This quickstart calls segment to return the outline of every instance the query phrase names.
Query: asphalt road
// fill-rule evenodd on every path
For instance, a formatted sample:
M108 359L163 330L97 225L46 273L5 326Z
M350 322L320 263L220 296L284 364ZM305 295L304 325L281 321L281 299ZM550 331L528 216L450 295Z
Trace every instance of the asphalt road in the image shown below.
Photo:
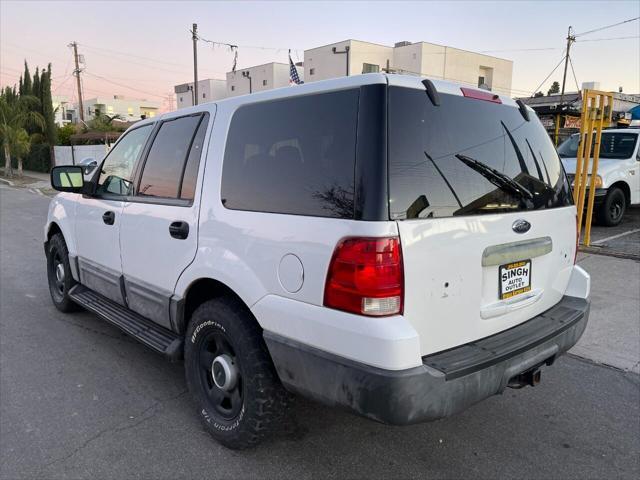
M562 357L554 366L543 371L541 386L508 391L489 399L450 419L407 427L389 427L299 399L280 435L252 451L234 452L217 445L201 428L186 390L181 365L172 365L89 313L62 315L49 302L41 235L48 199L26 191L0 185L0 475L1 479L38 478L310 478L314 477L527 478L637 478L640 474L640 376L569 356Z

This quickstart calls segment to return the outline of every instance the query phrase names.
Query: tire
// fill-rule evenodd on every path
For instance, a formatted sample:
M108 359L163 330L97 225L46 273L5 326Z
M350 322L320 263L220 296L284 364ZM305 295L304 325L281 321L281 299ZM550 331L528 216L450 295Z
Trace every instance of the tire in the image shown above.
M225 298L216 298L203 303L193 313L185 338L184 364L187 386L198 406L198 412L208 432L221 444L232 449L244 449L255 445L278 426L287 409L290 397L281 384L265 345L260 327L243 304L236 300Z
M597 219L599 224L606 226L616 226L622 221L627 207L625 194L620 188L615 187L609 190L605 198L598 211Z
M62 234L58 233L52 236L48 243L47 252L47 270L49 289L53 303L58 310L67 313L80 310L80 307L69 298L68 293L73 286L77 283L72 276L66 243Z

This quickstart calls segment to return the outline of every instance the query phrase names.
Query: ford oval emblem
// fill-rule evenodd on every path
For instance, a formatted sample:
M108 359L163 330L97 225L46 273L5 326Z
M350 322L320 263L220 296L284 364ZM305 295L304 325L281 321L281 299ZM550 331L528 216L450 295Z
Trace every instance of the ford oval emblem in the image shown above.
M518 219L513 223L512 228L514 232L521 234L526 233L531 228L531 224L527 221L523 219Z

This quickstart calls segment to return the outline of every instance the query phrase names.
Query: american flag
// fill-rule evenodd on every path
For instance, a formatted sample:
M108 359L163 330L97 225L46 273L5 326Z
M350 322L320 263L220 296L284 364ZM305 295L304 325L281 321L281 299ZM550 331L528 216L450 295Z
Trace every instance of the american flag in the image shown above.
M297 85L305 83L300 79L295 65L292 60L291 56L289 53L290 71L290 77L289 84L292 85Z

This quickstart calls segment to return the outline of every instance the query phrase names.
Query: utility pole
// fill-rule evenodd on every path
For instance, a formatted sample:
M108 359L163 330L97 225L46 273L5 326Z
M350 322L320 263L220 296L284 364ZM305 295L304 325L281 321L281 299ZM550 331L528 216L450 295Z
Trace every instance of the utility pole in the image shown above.
M570 49L571 45L575 40L575 36L572 35L572 28L570 25L568 29L567 42L565 60L563 79L561 91L560 105L562 105L565 91L565 87L568 65L569 61Z
M193 88L194 96L194 105L198 105L198 79L197 56L197 42L198 38L197 33L197 24L193 23L192 35L193 45L194 67L194 90Z
M77 49L77 42L73 42L68 45L73 48L74 53L75 67L74 74L76 75L77 83L78 96L79 110L79 116L81 121L84 122L84 115L82 95L81 86L80 74L79 61Z

